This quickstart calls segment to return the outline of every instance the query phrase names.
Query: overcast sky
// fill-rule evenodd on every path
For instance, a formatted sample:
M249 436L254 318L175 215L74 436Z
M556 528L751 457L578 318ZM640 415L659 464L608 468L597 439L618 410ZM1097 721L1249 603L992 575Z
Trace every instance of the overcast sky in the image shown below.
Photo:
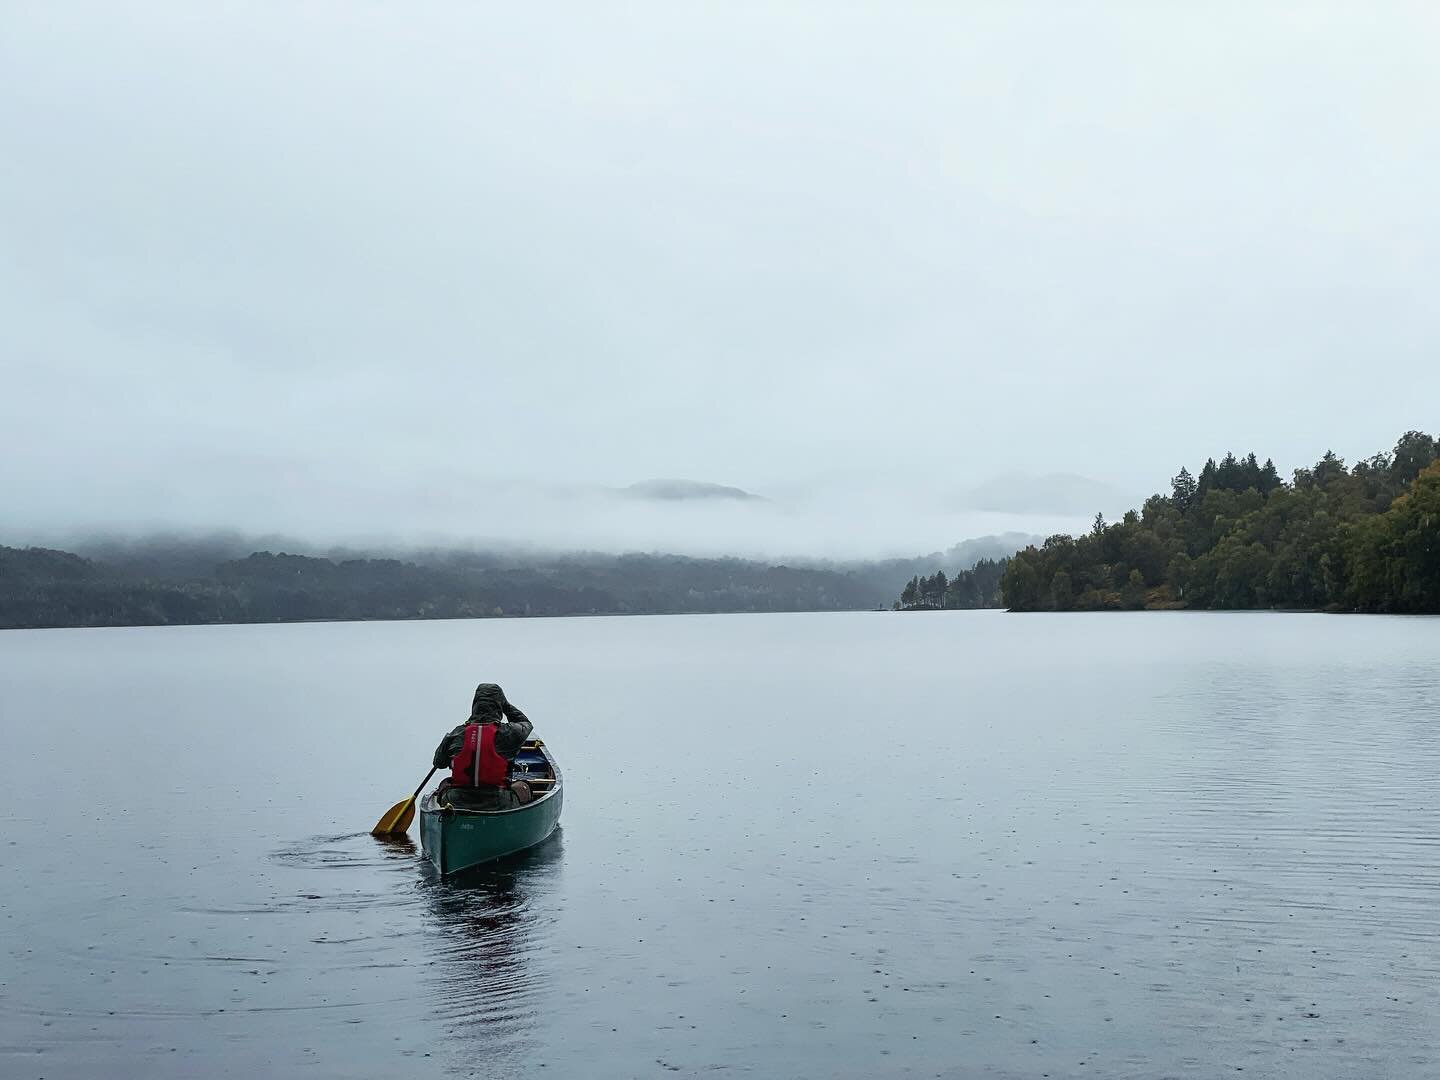
M70 526L219 525L328 535L404 533L650 547L723 542L747 549L931 550L1002 522L955 508L955 493L1005 474L1077 473L1136 497L1161 487L1179 464L1252 447L1287 471L1331 447L1349 459L1389 446L1405 428L1440 428L1440 227L1440 10L1431 4L835 4L67 3L6 1L0 14L0 543ZM771 496L776 506L724 518L649 506L642 515L570 492L659 476L728 483Z

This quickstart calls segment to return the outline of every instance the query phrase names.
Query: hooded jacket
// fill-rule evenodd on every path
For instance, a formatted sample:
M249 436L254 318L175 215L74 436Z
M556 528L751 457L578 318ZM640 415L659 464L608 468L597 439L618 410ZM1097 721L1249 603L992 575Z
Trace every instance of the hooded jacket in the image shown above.
M447 734L436 749L432 762L437 769L448 769L453 758L463 748L465 727L472 723L494 723L499 724L494 736L494 750L508 760L512 760L533 730L533 725L522 711L508 702L501 687L492 683L483 683L476 687L470 717Z

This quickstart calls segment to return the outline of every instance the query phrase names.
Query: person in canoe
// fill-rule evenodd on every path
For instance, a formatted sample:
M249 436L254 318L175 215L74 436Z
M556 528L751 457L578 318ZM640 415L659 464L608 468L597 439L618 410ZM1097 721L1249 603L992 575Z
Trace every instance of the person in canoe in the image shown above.
M533 725L523 712L508 701L501 687L493 683L483 683L476 687L469 719L446 734L435 751L433 763L437 769L449 768L452 772L437 788L436 797L442 804L471 809L507 809L528 803L534 795L524 781L511 782L509 776L514 757L532 733Z

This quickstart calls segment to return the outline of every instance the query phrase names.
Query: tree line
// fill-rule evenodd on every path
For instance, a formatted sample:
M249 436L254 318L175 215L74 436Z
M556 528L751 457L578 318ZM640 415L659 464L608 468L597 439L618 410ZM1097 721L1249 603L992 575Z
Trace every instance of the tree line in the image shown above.
M110 562L52 549L0 547L0 628L149 625L336 620L452 618L551 615L854 610L884 605L900 580L891 575L881 587L867 573L769 564L741 559L703 559L672 555L554 556L526 561L467 553L435 552L420 561L385 558L336 558L264 551L198 568L208 545L170 542L134 554L117 549Z
M1169 494L1156 494L1117 523L1107 524L1098 513L1090 531L1083 536L1057 535L1017 553L1005 565L999 585L1003 604L1017 612L1157 608L1247 609L1285 608L1392 613L1440 613L1440 442L1422 431L1407 431L1392 449L1350 465L1329 451L1313 467L1296 469L1287 483L1269 460L1261 464L1254 453L1208 460L1196 476L1183 466L1171 482Z
M953 577L948 577L942 569L930 576L916 575L907 583L894 607L900 610L942 610L994 608L1003 606L1001 583L1008 559L980 559L970 569L957 571Z
M547 552L521 549L426 548L383 553L346 547L316 548L299 539L217 532L206 535L155 534L139 537L95 536L75 541L76 551L0 546L0 628L299 621L304 620L454 618L548 615L858 610L888 607L907 579L940 561L967 564L1009 553L1040 538L1021 534L972 538L941 552L909 559L819 561L776 565L757 560L648 553ZM999 603L990 574L978 583L987 604Z

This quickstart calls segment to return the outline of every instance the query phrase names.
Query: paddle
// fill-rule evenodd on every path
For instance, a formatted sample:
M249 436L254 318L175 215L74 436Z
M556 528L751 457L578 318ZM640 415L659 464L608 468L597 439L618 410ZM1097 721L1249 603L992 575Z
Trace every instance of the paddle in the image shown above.
M413 820L416 800L423 789L438 769L433 767L430 772L410 797L394 805L382 816L372 831L372 835L379 837L405 833Z

